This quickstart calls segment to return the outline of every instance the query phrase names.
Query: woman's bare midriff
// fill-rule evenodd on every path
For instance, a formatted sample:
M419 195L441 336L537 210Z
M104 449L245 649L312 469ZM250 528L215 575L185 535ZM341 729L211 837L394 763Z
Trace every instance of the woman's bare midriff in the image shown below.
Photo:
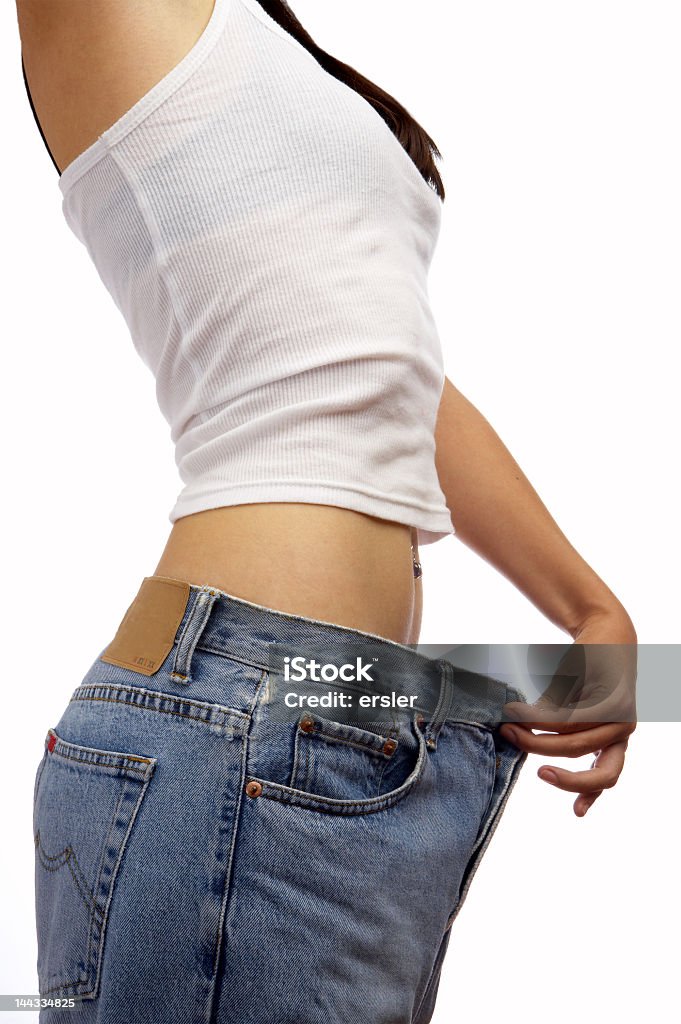
M211 585L234 596L275 609L357 629L403 643L417 643L420 630L422 609L421 579L414 579L412 549L419 558L415 528L334 506L300 503L261 503L208 509L175 521L163 553L153 573L201 585Z

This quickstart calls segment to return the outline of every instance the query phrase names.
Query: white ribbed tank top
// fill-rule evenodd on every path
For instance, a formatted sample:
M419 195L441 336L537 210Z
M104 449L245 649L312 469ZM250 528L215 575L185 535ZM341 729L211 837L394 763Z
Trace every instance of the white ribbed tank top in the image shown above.
M138 354L155 376L158 404L169 425L183 488L169 514L170 521L213 507L271 501L331 504L417 527L421 544L455 532L435 468L434 426L444 381L442 353L427 294L427 272L440 228L441 201L377 111L359 94L324 71L311 54L262 10L257 0L216 0L208 26L183 60L66 168L59 181L65 218L88 252L127 323Z

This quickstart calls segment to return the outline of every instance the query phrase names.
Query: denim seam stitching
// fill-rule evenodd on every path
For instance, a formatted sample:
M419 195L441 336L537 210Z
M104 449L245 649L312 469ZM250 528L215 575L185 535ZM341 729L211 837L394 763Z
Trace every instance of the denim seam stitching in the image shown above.
M358 801L335 801L331 799L302 792L290 793L288 787L252 776L253 781L259 781L263 787L260 796L291 806L296 806L311 810L340 815L356 815L375 813L389 809L401 801L422 779L428 757L425 736L419 733L419 755L411 777L393 792L384 796Z
M264 671L270 671L271 666L266 663L238 656L237 654L223 648L216 648L199 641L196 646L196 650L198 650L233 661Z
M382 758L389 762L393 755L386 754L382 749L371 746L369 742L365 743L349 739L345 739L319 729L309 733L305 734L309 742L316 736L328 743L337 743L346 745L372 755L378 758ZM384 744L388 737L383 739Z
M517 752L512 757L506 778L496 803L491 811L488 805L487 819L484 823L468 862L462 880L462 887L450 916L451 921L454 921L463 905L477 870L501 819L502 813L518 778L522 767L528 756L526 752Z
M170 714L179 717L183 717L188 719L208 726L215 725L225 726L229 723L229 719L225 722L218 722L198 716L162 708L155 708L138 703L134 701L126 701L113 698L95 697L79 697L78 700L88 700L122 704L140 709L163 714ZM243 725L243 718L240 716L238 721ZM236 711L235 716L240 714Z
M108 924L109 910L118 875L120 864L143 799L147 792L156 764L155 760L148 776L140 785L138 794L130 813L126 829L118 848L115 861L111 868L111 880L109 886L106 906L100 928L100 933L96 949L98 954L96 963L94 965L94 979L92 991L94 994L98 987L103 953L105 932Z
M59 854L51 855L47 854L42 845L40 830L35 834L34 842L42 868L49 873L54 873L64 868L68 867L82 901L90 915L94 912L95 904L94 897L85 880L74 850L69 846L64 848ZM54 865L45 864L45 861L54 861L61 858L61 863ZM73 858L79 873L74 873L75 869L70 863Z
M303 747L302 738L302 732L298 728L295 733L293 762L288 785L292 788L298 788L302 789L306 787L309 779L309 744Z
M57 756L64 759L73 761L80 764L91 764L98 768L105 769L109 769L113 771L132 772L140 775L144 777L147 773L147 769L142 769L131 766L121 765L110 765L103 762L93 761L83 758L70 755L58 750L56 745L52 752L52 756ZM153 763L150 760L149 764Z
M434 980L437 976L438 966L442 971L444 956L440 962L440 956L442 945L448 933L451 929L453 919L450 915L446 924L440 940L426 985L416 1008L412 1016L412 1021L417 1022L425 1001L431 990Z
M248 728L243 735L240 784L233 817L232 836L226 870L215 943L215 950L208 1002L208 1016L212 1021L220 958L223 948L226 948L225 923L228 915L230 902L233 890L232 877L235 853L244 800L244 784L247 777L248 757ZM263 670L261 674L251 701L248 717L249 728L252 724L254 711L258 703L261 690L268 680L268 673Z
M213 704L174 694L161 691L150 690L145 687L136 687L113 683L93 683L80 686L73 693L71 700L78 699L88 699L80 695L85 691L112 693L123 692L140 695L146 702L149 697L158 697L170 702L184 704L216 711L228 715L238 716L246 719L250 718L248 713L239 711L224 705Z
M104 868L108 846L113 832L115 822L120 811L126 787L122 785L112 818L110 822L102 849L95 887L95 901L99 908L98 897L102 875ZM92 951L94 917L91 917L88 933L88 939L86 957L89 975L93 972ZM101 919L98 923L100 927L99 935L101 940L104 932L105 918L104 912L100 908L99 915ZM109 887L113 888L113 878Z
M208 716L191 715L186 713L170 709L153 707L151 697L157 697L164 701L175 704L180 703L207 710L211 714L218 716L223 716L227 719L236 718L244 722L248 721L248 714L225 706L213 705L156 691L148 691L131 687L113 685L90 685L86 688L78 688L71 697L71 701L82 700L97 700L115 703L121 703L146 710L155 711L190 718L196 721L202 721L208 724L219 724ZM143 698L138 701L124 701L117 696L112 695L117 693L142 694ZM90 696L82 691L86 689L95 691L100 690L104 693L110 692L112 696Z
M397 750L399 746L399 727L397 724L393 724L388 732L388 738L393 739L398 743L392 755L386 756L382 765L377 781L377 791L376 795L380 797L384 777L388 766L391 762L394 754Z
M416 780L404 791L383 802L378 806L364 807L361 801L352 803L332 804L328 799L319 797L311 797L307 800L270 790L273 784L266 781L266 780L253 780L260 781L263 787L261 796L274 801L291 806L342 816L359 816L379 812L390 809L408 794L418 780Z

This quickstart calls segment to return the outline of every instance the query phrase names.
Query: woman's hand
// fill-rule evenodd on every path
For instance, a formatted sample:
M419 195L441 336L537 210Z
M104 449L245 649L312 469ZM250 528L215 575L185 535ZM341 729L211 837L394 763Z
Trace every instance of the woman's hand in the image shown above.
M578 757L590 753L596 754L591 768L585 771L571 771L552 765L544 765L537 770L539 777L557 788L579 794L573 806L576 815L582 818L602 792L616 785L623 768L628 741L636 726L635 688L637 655L635 631L628 616L616 611L596 613L589 617L574 635L575 642L562 659L547 690L533 705L513 701L504 706L505 714L513 723L499 727L505 738L524 751L554 757ZM532 729L543 730L538 736Z

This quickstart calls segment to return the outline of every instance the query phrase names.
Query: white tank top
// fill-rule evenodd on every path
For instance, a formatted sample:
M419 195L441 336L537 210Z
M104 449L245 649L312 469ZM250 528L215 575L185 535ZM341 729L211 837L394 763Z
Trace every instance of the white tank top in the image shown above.
M421 544L455 532L435 468L434 426L444 381L442 352L427 293L427 273L440 228L441 201L381 116L363 97L322 69L315 58L252 0L217 0L208 26L183 60L66 168L59 181L66 221L85 246L126 321L139 355L154 375L159 406L169 425L183 487L169 515L170 521L208 508L258 502L306 502L339 506L417 527Z

